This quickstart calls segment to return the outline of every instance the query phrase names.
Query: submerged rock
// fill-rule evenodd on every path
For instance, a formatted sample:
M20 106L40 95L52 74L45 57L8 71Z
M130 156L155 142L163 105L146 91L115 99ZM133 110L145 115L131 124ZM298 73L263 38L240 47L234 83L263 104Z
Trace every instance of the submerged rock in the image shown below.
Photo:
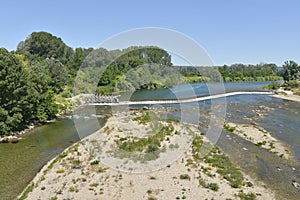
M292 180L292 184L296 189L300 190L300 184L298 183L294 180Z
M19 142L19 138L15 136L8 136L8 142L15 143Z
M8 137L6 136L2 138L0 138L0 142L3 143L8 143L9 141L8 142Z
M10 143L15 143L19 142L20 138L19 138L16 136L6 136L2 138L0 138L0 143L7 143L12 142Z

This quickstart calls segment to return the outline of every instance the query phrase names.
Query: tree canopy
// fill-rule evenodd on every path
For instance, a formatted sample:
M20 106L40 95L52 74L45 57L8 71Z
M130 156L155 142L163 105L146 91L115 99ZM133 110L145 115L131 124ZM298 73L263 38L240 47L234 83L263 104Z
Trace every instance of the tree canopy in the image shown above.
M16 56L5 49L1 48L0 51L0 89L1 93L0 98L0 135L7 134L24 129L28 125L30 121L35 119L44 120L51 116L55 115L57 112L53 94L44 83L51 79L44 76L46 76L43 72L37 73L36 71L32 73L31 69L26 70Z
M289 60L291 61L286 61L283 66L284 70L283 68L283 77L286 82L293 80L299 80L300 78L300 66L294 61Z
M19 43L16 52L20 54L25 54L26 52L32 55L43 59L48 58L52 58L57 59L64 64L66 64L74 53L72 48L68 47L62 40L62 39L52 35L52 34L45 32L33 32L26 40Z

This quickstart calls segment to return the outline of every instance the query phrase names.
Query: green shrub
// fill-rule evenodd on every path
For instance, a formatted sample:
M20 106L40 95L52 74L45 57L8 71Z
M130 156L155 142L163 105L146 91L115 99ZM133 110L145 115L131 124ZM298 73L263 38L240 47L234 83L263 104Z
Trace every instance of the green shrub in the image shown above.
M103 173L106 172L107 168L100 167L97 172L99 173Z
M242 186L243 182L243 176L240 171L240 170L235 167L231 162L228 157L222 154L212 154L214 155L210 155L205 158L205 162L210 164L215 167L218 167L217 173L218 173L224 177L224 178L230 182L231 187L235 188L239 188Z
M180 120L173 118L169 118L165 120L167 121L165 122L172 123L170 122L179 123L180 121Z
M242 191L240 193L239 191L238 197L242 200L256 200L256 195L254 193L246 194Z
M58 170L57 169L56 173L62 173L66 172L62 169Z
M156 120L159 118L154 114L156 113L148 111L146 112L141 116L133 118L133 121L137 121L141 124L146 124L152 121L152 120Z
M90 165L97 165L101 162L99 160L95 160L91 162Z
M273 82L272 84L267 85L263 87L263 89L270 90L278 90L279 89L281 84L277 82Z
M25 200L28 196L29 193L33 191L34 185L35 184L31 184L31 186L30 184L22 194L20 198L17 200Z
M285 84L286 87L295 88L296 88L300 87L300 85L299 81L295 80L291 80L286 83Z
M100 184L98 183L93 183L88 186L92 187L96 187Z
M209 185L208 183L206 187L214 191L218 191L219 187L217 183L209 183Z
M185 180L190 180L190 176L187 174L181 174L180 177L180 179Z
M148 200L157 200L157 198L153 197L148 197Z
M246 186L248 187L252 187L253 186L253 182L252 184L249 180L247 183L246 181Z
M266 141L262 141L264 142L259 142L255 144L256 146L260 147L266 144Z
M75 165L79 165L81 162L78 158L77 160L73 160L72 163Z
M233 133L235 131L235 127L231 127L230 125L226 124L224 127L225 130L231 133Z

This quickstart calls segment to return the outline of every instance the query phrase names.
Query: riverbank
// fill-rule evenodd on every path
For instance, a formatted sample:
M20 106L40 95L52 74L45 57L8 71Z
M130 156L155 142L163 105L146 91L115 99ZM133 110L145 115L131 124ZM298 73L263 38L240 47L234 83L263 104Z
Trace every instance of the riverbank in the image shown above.
M291 91L284 90L281 88L277 90L275 95L272 96L278 98L279 98L292 101L299 102L300 102L300 96L298 95L296 95Z
M259 147L266 149L271 152L281 157L283 157L287 159L292 159L293 157L291 153L291 150L282 142L275 137L272 133L268 132L262 128L255 125L247 124L240 124L229 122L224 127L227 132L235 134L241 137ZM248 149L243 149L246 150Z
M149 151L149 146L145 146L138 137L147 134L148 128L152 126L146 115L137 111L116 113L113 117L109 118L105 126L97 132L89 136L85 139L69 148L42 168L25 192L23 194L29 199L42 199L46 197L54 199L166 199L210 199L214 198L221 199L242 199L246 197L250 198L265 199L275 199L274 193L264 187L262 183L257 182L245 174L240 172L218 148L211 146L205 136L200 133L197 129L191 126L190 129L196 139L194 139L191 146L174 162L172 162L160 169L143 173L126 172L125 167L118 170L111 168L105 160L98 153L104 149L98 145L99 136L105 136L108 146L114 145L120 148L131 146L131 151ZM157 150L165 148L171 152L181 148L180 145L172 144L175 139L185 134L187 129L182 126L175 120L170 120L160 123L165 127L174 127L165 135L155 135L161 139ZM120 160L128 161L131 157L124 156ZM223 165L218 164L221 158ZM132 137L126 138L129 133ZM159 154L163 157L163 151ZM136 160L137 164L142 161ZM207 148L201 149L205 145ZM212 152L207 152L209 148Z
M24 130L15 132L10 134L11 135L0 136L0 144L3 143L17 143L22 140L22 135L23 135L33 130L34 128L39 127L43 125L53 123L59 118L63 118L62 115L57 115L54 119L48 120L44 122L38 122L32 123L25 129Z

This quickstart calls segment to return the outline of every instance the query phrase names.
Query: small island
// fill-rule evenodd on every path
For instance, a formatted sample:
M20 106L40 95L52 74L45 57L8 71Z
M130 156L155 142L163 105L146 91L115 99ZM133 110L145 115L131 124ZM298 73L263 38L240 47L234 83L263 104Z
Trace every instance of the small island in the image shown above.
M129 112L120 112L109 118L106 124L102 129L73 145L47 164L34 179L30 185L21 196L30 199L38 199L46 196L56 199L72 198L77 199L92 199L96 198L105 199L198 199L209 199L219 197L223 199L253 199L257 197L265 199L274 199L274 193L264 187L262 183L256 181L239 170L220 149L212 145L206 137L196 127L181 123L176 119L160 119L158 110L137 110ZM126 163L133 161L137 163L146 163L157 159L168 151L173 152L181 148L182 144L174 143L177 137L181 137L182 134L193 135L190 146L174 162L164 163L160 169L149 168L149 173L135 173L134 169L127 168ZM105 148L98 143L103 137L110 148L109 154L119 158L122 162L118 170L106 165L102 161L102 152ZM152 123L157 123L158 131L149 135L150 127L156 125Z

